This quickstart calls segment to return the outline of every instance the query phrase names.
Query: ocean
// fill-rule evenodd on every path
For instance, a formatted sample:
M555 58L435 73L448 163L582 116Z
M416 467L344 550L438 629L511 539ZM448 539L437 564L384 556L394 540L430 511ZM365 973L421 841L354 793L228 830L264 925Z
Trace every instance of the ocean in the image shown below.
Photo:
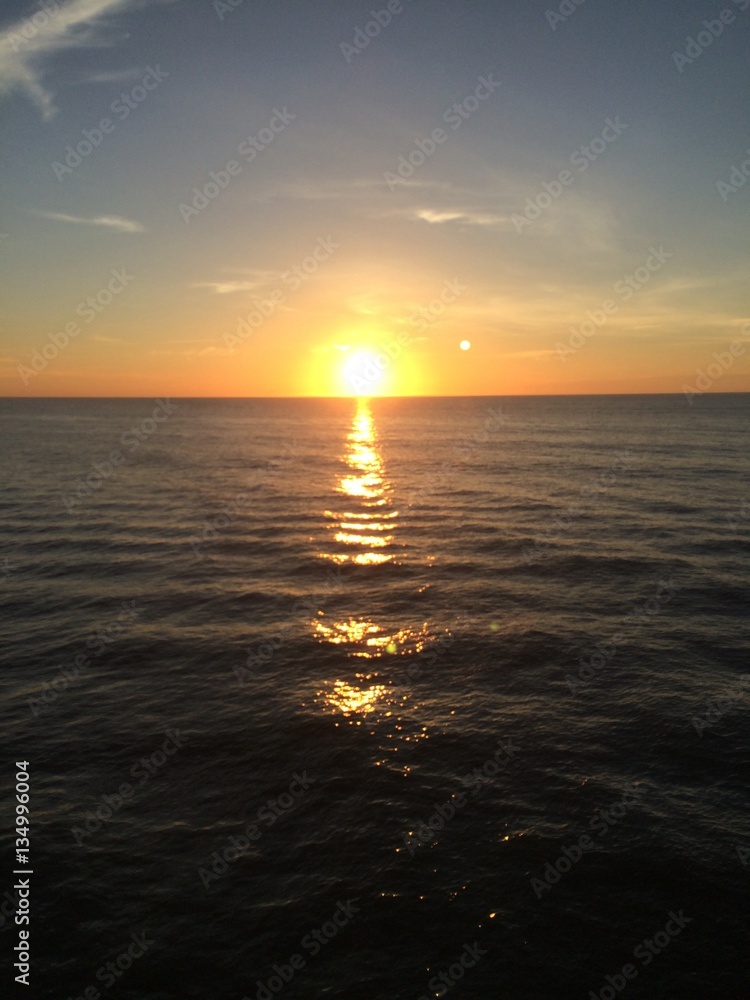
M2 498L0 730L4 860L0 939L6 957L18 942L17 907L29 918L30 989L11 981L12 995L40 998L416 1000L447 995L453 1000L738 999L747 995L749 672L747 623L749 589L748 394L706 394L688 401L684 395L393 399L8 399L0 402L0 435L8 482ZM12 822L16 783L29 774L28 850L20 860ZM12 887L28 882L23 904Z

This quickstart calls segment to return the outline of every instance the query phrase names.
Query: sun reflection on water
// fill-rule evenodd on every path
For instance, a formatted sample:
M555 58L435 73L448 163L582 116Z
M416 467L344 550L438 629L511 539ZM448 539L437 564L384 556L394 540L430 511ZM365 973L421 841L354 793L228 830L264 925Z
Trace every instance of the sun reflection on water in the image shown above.
M358 404L342 458L345 468L336 485L335 492L344 502L342 511L325 510L329 539L326 550L318 552L319 558L341 565L373 567L400 563L396 556L402 548L396 541L399 513L393 506L392 490L379 449L375 425L368 400L362 397ZM321 611L313 624L318 641L340 647L349 656L369 659L418 653L423 649L428 637L426 624L419 628L386 626L361 615L342 615Z
M316 556L341 567L341 577L346 580L347 565L351 567L349 581L338 595L329 597L310 624L318 641L350 658L377 662L379 670L368 673L352 673L323 680L313 699L318 708L356 727L384 724L385 748L395 751L400 741L427 739L427 728L418 716L419 703L406 670L431 639L427 624L409 625L398 619L387 621L388 613L359 613L372 610L361 601L376 602L381 609L388 606L383 589L395 586L404 546L398 542L399 513L394 504L392 486L387 477L368 400L363 398L358 404L341 459L343 467L334 487L337 500L324 513L328 537Z
M416 742L429 739L428 727L418 719L419 703L415 703L411 694L384 683L380 675L369 673L356 673L350 681L339 679L326 683L315 692L314 703L329 715L343 717L343 721L354 727L373 726L379 723L387 723L386 730L382 734L384 741L381 749L387 754L376 765L386 764L389 755L397 753L401 742ZM406 775L411 768L404 764L402 769ZM371 735L375 735L375 729L370 729ZM339 726L340 722L336 721L335 726Z
M360 399L351 430L347 436L347 449L343 459L347 467L336 488L336 492L346 503L347 509L341 512L330 510L325 511L334 544L334 551L318 553L320 557L341 564L349 562L360 566L379 565L393 560L394 531L397 526L398 511L393 509L390 483L386 480L383 462L378 450L374 421L366 399Z
M343 680L337 680L326 693L326 700L328 705L336 709L346 716L358 713L365 715L372 713L375 709L378 699L386 695L387 689L384 685L376 683L369 687L363 688L356 687ZM364 674L357 677L363 678ZM371 680L371 676L365 678ZM319 696L324 693L319 692Z
M329 625L319 619L315 623L315 630L320 640L336 645L352 646L348 651L351 656L370 658L380 657L389 654L393 656L411 654L421 652L428 638L428 632L425 624L419 631L406 627L394 632L385 630L375 623L364 619L351 619L335 622Z

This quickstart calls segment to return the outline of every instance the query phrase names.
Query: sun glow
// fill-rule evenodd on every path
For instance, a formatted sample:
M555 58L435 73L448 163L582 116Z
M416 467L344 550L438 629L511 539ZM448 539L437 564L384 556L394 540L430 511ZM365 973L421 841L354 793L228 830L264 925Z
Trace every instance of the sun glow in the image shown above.
M391 332L385 324L369 327L329 330L326 337L301 358L293 373L301 395L357 398L411 396L435 393L436 373L422 338L412 337L408 341L403 334Z
M342 368L342 377L348 391L353 395L366 397L381 394L385 381L386 374L392 362L386 354L367 348L346 352L349 354Z

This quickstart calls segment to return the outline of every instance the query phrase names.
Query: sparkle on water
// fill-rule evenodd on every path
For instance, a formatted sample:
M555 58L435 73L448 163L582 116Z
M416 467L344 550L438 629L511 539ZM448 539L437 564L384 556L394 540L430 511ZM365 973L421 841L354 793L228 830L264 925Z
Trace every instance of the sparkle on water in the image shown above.
M419 626L377 623L355 606L343 613L328 606L319 610L310 624L319 642L337 647L349 657L373 661L404 661L396 674L386 668L383 675L357 673L346 677L325 679L313 698L319 706L335 716L343 716L350 725L386 723L385 739L397 741L428 738L426 725L415 714L418 708L409 686L408 659L421 652L431 639L426 621ZM320 559L342 564L373 567L394 561L397 553L398 510L394 509L390 486L378 447L374 423L367 399L360 399L351 429L347 435L342 460L344 468L333 490L343 501L342 510L328 509L324 513L329 531L327 543L317 554Z
M382 459L378 451L374 423L367 401L360 400L351 430L347 436L347 449L343 459L347 469L340 479L336 492L347 500L346 511L325 510L325 515L333 532L334 550L318 553L319 557L341 564L349 562L359 565L377 565L393 560L392 544L399 514L392 506L390 483L386 480Z

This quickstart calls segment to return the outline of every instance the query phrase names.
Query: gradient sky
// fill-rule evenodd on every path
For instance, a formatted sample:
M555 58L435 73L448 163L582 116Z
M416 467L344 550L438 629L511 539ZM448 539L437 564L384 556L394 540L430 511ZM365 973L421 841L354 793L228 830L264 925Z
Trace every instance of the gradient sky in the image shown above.
M0 97L4 126L2 254L5 279L0 335L0 394L16 396L222 396L327 395L353 391L342 373L394 343L382 377L363 381L371 394L482 394L682 391L724 351L726 370L713 367L712 391L750 390L750 182L718 190L750 155L750 0L721 3L586 0L563 20L547 16L560 7L540 0L407 0L363 50L345 49L387 1L322 0L73 0L30 3L6 0L0 16ZM692 62L674 59L724 8L734 18ZM532 223L519 225L525 209L565 169L572 179ZM233 159L238 170L200 212L186 212L196 193ZM388 176L436 130L445 137L406 180ZM601 136L608 119L627 125L583 171L579 150ZM76 148L104 119L111 124L76 165L66 169L66 147ZM243 339L235 333L261 300L269 314ZM620 282L650 261L649 280L626 295ZM572 335L591 311L605 318L590 337ZM501 84L476 101L481 77ZM469 97L464 120L450 111ZM79 331L64 345L67 324Z

